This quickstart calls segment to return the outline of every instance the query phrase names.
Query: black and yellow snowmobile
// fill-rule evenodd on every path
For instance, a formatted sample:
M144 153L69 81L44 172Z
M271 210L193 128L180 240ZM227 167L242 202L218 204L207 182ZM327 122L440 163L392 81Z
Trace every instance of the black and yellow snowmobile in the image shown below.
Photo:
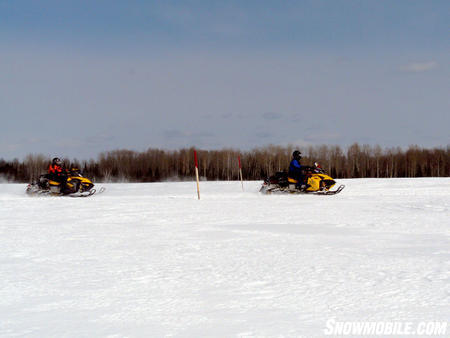
M38 180L32 183L27 186L26 193L30 195L51 195L60 196L83 197L91 196L96 193L96 189L93 189L94 185L91 180L85 177L81 174L80 170L76 168L73 168L67 171L67 180L64 184L53 179L51 175L46 174L40 176ZM105 188L103 188L98 192L103 192Z
M331 190L336 184L335 180L327 174L326 174L324 170L319 167L311 167L303 166L303 173L305 180L302 185L296 180L289 177L287 172L277 172L276 174L265 179L259 192L266 194L275 193L304 194L329 195L334 195L339 193L344 189L345 185L340 185L337 190Z

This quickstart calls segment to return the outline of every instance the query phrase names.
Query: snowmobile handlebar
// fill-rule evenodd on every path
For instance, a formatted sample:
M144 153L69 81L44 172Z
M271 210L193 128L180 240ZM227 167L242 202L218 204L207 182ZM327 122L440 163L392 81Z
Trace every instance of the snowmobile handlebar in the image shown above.
M304 172L309 173L325 173L325 171L321 168L313 166L303 166L303 168L302 168Z

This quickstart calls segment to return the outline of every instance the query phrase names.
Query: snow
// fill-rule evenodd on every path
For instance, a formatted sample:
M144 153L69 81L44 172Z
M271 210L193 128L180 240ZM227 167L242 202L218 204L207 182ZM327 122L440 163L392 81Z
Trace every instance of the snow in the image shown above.
M139 184L105 184L105 193L87 198L27 197L24 184L0 184L0 336L55 337L266 337L323 336L326 322L332 318L341 321L446 321L450 316L450 178L429 178L425 179L371 179L339 180L347 186L341 194L334 196L266 196L258 193L260 182L245 182L245 193L238 182L201 182L201 201L197 200L195 182Z

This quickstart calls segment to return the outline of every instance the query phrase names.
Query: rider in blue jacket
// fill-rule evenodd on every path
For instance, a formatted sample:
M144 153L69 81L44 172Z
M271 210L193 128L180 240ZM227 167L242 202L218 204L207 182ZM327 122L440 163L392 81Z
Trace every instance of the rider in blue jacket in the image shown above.
M293 157L290 163L288 175L288 177L297 180L298 183L296 185L299 189L304 183L304 178L302 166L300 162L301 158L302 158L301 153L300 151L296 150L295 150L292 155Z

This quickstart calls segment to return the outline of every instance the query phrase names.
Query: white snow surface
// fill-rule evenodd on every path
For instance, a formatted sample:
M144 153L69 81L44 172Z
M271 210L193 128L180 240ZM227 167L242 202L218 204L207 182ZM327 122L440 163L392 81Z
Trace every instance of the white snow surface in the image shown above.
M195 183L105 184L106 192L87 198L52 197L28 197L23 184L0 184L0 336L53 337L270 337L323 336L327 320L333 318L337 321L446 321L450 316L450 178L426 178L420 179L366 179L340 180L346 187L341 194L333 196L263 195L257 193L261 182L245 182L245 193L238 182L200 182L202 200L197 200Z

